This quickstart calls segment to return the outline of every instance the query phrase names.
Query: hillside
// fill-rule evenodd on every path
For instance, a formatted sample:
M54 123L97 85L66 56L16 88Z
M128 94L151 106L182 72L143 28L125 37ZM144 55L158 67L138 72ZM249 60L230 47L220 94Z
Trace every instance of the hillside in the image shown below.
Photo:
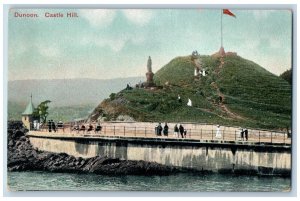
M229 55L224 58L224 63L221 63L219 57L211 56L201 56L203 66L206 70L208 75L197 80L194 79L194 66L190 56L175 58L155 73L154 80L157 85L163 86L162 89L143 89L123 90L116 94L112 94L109 99L105 99L94 111L90 117L93 120L101 118L108 120L112 120L121 115L127 115L138 121L173 122L192 122L211 123L225 125L231 125L258 128L283 129L291 125L291 87L287 81L267 71L263 68L255 63L235 55ZM193 106L189 108L186 104L189 98L192 100ZM177 99L178 94L182 98L182 104Z

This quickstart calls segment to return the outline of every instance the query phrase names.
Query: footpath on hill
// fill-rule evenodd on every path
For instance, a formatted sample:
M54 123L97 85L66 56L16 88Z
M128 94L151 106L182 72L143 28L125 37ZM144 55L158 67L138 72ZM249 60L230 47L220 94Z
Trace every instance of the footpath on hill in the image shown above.
M223 93L221 92L219 87L216 82L213 82L212 85L216 90L219 98L219 102L218 103L212 102L213 105L217 107L222 111L227 114L229 118L236 119L244 120L245 118L231 111L230 110L224 103L225 97ZM215 69L216 77L219 78L220 76L220 71L223 67L224 63L224 61L222 57L220 57L220 65Z

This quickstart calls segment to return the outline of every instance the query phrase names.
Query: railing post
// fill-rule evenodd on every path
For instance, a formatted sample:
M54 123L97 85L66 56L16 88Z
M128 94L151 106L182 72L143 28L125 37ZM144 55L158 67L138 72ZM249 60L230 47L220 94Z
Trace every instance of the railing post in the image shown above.
M272 144L272 139L273 135L272 137L272 131L271 134L271 142Z
M284 145L285 143L285 133L283 134L284 136Z
M235 142L236 140L236 129L235 131Z
M213 139L213 129L212 131L212 141Z
M146 126L145 128L145 138L146 136Z
M124 137L125 135L125 125L124 127Z
M201 134L200 139L202 139L202 129L201 127L200 134Z
M106 126L104 126L104 135L106 135Z
M136 138L136 126L135 128L135 134L134 132Z
M191 140L191 128L189 134Z
M259 132L259 144L260 142L260 130Z
M115 134L115 125L114 127L114 136Z
M223 129L223 141L225 138L225 133Z

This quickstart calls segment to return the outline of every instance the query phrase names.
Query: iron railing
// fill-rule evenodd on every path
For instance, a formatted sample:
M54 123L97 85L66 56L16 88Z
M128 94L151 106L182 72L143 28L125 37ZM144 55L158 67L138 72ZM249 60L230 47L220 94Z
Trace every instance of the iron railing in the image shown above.
M33 132L38 131L39 133L64 134L69 134L85 136L123 136L128 137L163 138L181 138L201 140L214 140L223 142L230 141L238 142L239 141L243 141L263 143L278 143L291 144L291 138L289 138L287 133L281 132L261 130L256 130L248 129L248 136L242 136L240 130L233 127L230 129L226 129L226 127L220 129L221 137L216 136L217 129L208 129L202 128L198 129L194 129L186 127L186 135L178 133L179 134L174 133L174 129L170 125L167 136L161 131L161 135L157 135L156 129L148 126L122 126L115 124L107 125L107 122L105 125L101 125L101 129L100 131L96 129L97 125L95 124L83 124L76 126L76 124L64 124L60 126L55 125L55 130L52 126L50 130L48 125L41 125L37 128L30 131ZM82 125L86 126L83 130Z

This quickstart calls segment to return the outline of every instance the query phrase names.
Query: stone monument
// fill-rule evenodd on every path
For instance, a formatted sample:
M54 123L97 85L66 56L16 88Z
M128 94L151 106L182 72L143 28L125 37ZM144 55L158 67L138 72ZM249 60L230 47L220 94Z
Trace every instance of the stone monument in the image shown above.
M152 61L150 56L149 56L147 64L147 68L146 79L147 81L146 82L150 84L151 83L153 83L153 77L154 75L152 71Z
M155 85L153 79L154 73L152 71L152 61L150 55L147 62L147 69L146 78L146 82L144 84L145 87L154 87Z

